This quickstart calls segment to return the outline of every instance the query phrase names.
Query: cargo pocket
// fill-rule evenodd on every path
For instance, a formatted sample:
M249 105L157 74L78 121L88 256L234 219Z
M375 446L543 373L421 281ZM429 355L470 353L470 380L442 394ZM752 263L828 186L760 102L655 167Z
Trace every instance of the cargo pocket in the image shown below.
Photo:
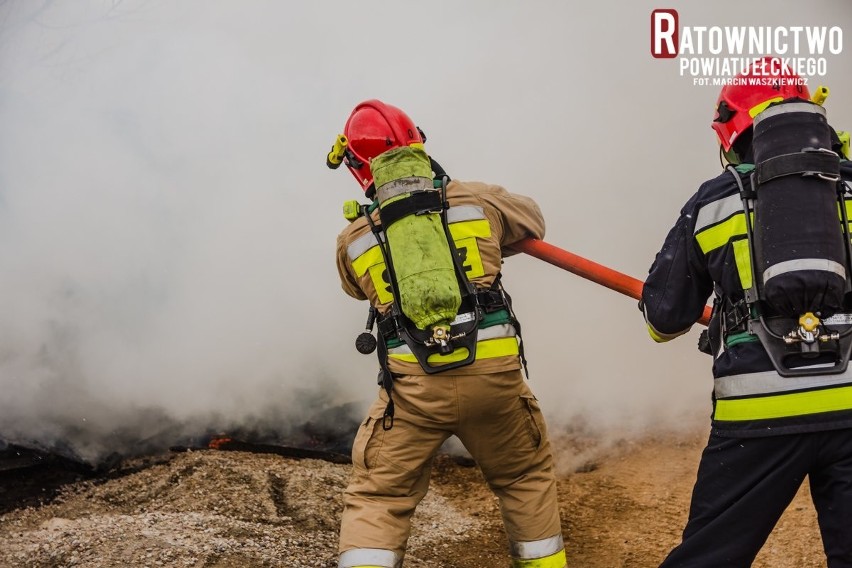
M372 412L360 426L353 443L353 447L352 458L354 466L368 471L375 467L380 449L382 444L385 431L381 427L383 412L383 408Z
M534 446L537 450L541 445L544 433L544 426L543 417L537 399L531 394L520 395L520 399L524 410L524 415L529 435Z

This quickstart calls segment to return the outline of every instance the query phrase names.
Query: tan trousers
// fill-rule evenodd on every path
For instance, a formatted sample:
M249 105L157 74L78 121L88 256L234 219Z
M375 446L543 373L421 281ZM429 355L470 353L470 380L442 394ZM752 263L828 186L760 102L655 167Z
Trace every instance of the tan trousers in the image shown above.
M352 453L353 473L345 494L339 548L341 553L353 549L376 549L393 551L398 559L402 559L410 531L410 518L428 489L432 459L445 440L455 434L475 459L494 494L498 497L505 528L510 542L525 542L557 537L561 546L561 533L553 459L544 421L537 402L519 370L498 373L462 376L449 374L404 376L394 381L395 420L392 429L384 431L381 420L388 398L382 389L355 437Z

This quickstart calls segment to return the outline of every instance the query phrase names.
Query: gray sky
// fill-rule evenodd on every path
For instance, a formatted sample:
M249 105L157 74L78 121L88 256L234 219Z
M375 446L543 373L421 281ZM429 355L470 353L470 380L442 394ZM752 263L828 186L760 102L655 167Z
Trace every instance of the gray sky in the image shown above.
M324 157L355 103L375 97L404 108L428 135L427 149L454 177L492 182L537 199L548 221L548 242L642 279L680 207L703 180L719 172L715 138L709 126L719 88L698 86L678 73L677 61L651 58L649 23L653 8L677 8L682 26L840 26L848 35L844 53L826 56L829 77L812 79L833 89L826 106L833 125L851 130L852 7L841 1L789 2L547 2L301 2L214 0L41 1L5 0L0 12L0 436L21 440L72 439L82 454L95 455L119 430L143 438L171 421L213 423L300 419L318 396L324 404L369 400L375 392L376 357L359 355L352 346L366 319L366 306L342 294L334 264L335 237L344 224L342 202L362 195L349 173L325 169ZM505 264L505 281L524 327L532 383L554 428L580 419L611 428L704 423L710 411L710 359L696 351L697 329L674 343L656 346L648 337L635 301L528 257L512 257Z

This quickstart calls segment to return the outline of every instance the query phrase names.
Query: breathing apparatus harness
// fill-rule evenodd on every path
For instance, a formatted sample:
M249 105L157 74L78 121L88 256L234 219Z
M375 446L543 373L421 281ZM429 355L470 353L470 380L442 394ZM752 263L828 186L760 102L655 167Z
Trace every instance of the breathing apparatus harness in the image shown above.
M387 270L389 289L393 299L386 314L381 315L374 306L370 307L365 331L356 338L356 350L365 355L377 350L380 368L377 382L387 391L388 401L381 424L386 431L393 427L394 405L392 396L393 375L388 366L389 348L406 345L425 372L433 374L469 365L476 359L478 331L491 325L509 323L514 327L519 341L519 355L526 374L527 367L519 323L512 309L511 298L504 290L499 272L490 288L478 288L468 280L460 255L451 236L447 214L449 207L446 192L450 178L437 162L430 157L431 166L436 176L433 181L434 191L422 191L407 199L392 203L380 209L380 224L374 221L371 214L379 207L378 199L369 204L346 203L344 213L351 221L363 215L375 237ZM444 234L448 243L461 295L461 304L456 317L449 325L439 324L427 329L418 329L402 311L396 275L390 248L383 230L403 216L439 213ZM430 355L448 355L457 349L464 349L468 354L462 359L437 365L429 362ZM377 329L377 335L373 334L374 325Z
M744 290L744 298L732 302L717 285L710 326L715 332L699 340L699 350L717 354L723 341L727 347L744 342L760 341L777 372L784 377L793 377L843 373L847 368L852 350L852 272L852 250L844 196L852 192L839 173L839 154L825 147L789 147L800 142L786 139L787 147L777 150L765 147L788 134L785 128L808 128L817 119L808 113L818 114L805 103L782 104L767 113L768 119L777 121L764 127L762 157L755 156L756 167L727 165L726 169L735 179L742 202L751 273L751 286ZM837 218L836 208L840 215L842 246L835 238L833 225L824 235L828 245L808 251L812 258L802 258L791 253L792 247L783 241L782 220L805 216L805 223L815 223L826 218ZM823 218L807 218L809 213L818 213L817 209L798 210L793 207L822 207ZM810 282L824 289L822 293L804 292ZM787 126L779 120L793 120L797 113L802 115L799 124ZM779 298L788 292L809 298ZM765 201L777 200L760 211L761 199ZM799 197L793 204L780 202L786 195L787 199ZM774 287L767 295L767 287Z

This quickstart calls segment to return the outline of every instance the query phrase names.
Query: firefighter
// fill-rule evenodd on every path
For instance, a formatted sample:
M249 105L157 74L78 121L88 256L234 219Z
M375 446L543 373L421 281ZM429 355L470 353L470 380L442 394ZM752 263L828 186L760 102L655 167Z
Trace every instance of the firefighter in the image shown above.
M372 204L344 206L350 223L337 238L337 265L344 292L357 299L367 301L376 321L380 372L378 395L357 432L352 451L353 471L345 493L339 544L339 567L402 567L413 512L428 490L432 461L448 437L456 435L476 461L489 486L498 499L514 567L562 568L566 566L551 448L539 404L524 380L520 328L500 279L501 259L513 253L508 247L525 237L543 237L545 220L533 199L508 192L499 186L477 182L450 180L438 163L425 153L423 134L402 110L377 99L357 104L327 159L330 168L345 163ZM370 352L372 336L367 335L366 347L361 352Z
M826 89L812 99L805 82L774 59L764 58L720 91L712 124L727 170L703 184L685 204L650 269L640 303L652 339L662 343L686 333L699 318L711 293L716 295L706 351L713 354L713 410L709 440L701 457L682 542L669 553L660 567L749 567L787 506L808 476L829 568L852 567L852 371L845 369L848 362L848 334L807 343L805 322L781 336L785 315L774 314L763 292L777 274L788 278L787 290L822 277L839 282L839 304L830 311L851 312L848 297L849 264L838 217L838 194L849 196L844 181L852 180L852 170L841 136L827 125L821 105ZM757 126L785 114L801 114L802 125L824 125L829 147L809 148L810 140L781 160L762 162L759 155L771 138ZM789 204L766 207L767 201L780 195L769 184L828 184L826 223L817 222ZM800 233L783 226L799 222L820 239L833 241L802 244L814 248L802 254L797 247L765 240ZM849 330L849 315L837 312L834 326L828 319L811 328L813 333ZM764 270L766 259L773 253L792 255L780 269ZM835 173L802 172L803 159L812 159ZM794 189L802 208L812 207L815 192ZM821 259L822 251L835 246L841 251L838 260ZM766 216L783 213L768 225ZM809 313L818 321L828 313ZM816 298L823 290L809 290Z

